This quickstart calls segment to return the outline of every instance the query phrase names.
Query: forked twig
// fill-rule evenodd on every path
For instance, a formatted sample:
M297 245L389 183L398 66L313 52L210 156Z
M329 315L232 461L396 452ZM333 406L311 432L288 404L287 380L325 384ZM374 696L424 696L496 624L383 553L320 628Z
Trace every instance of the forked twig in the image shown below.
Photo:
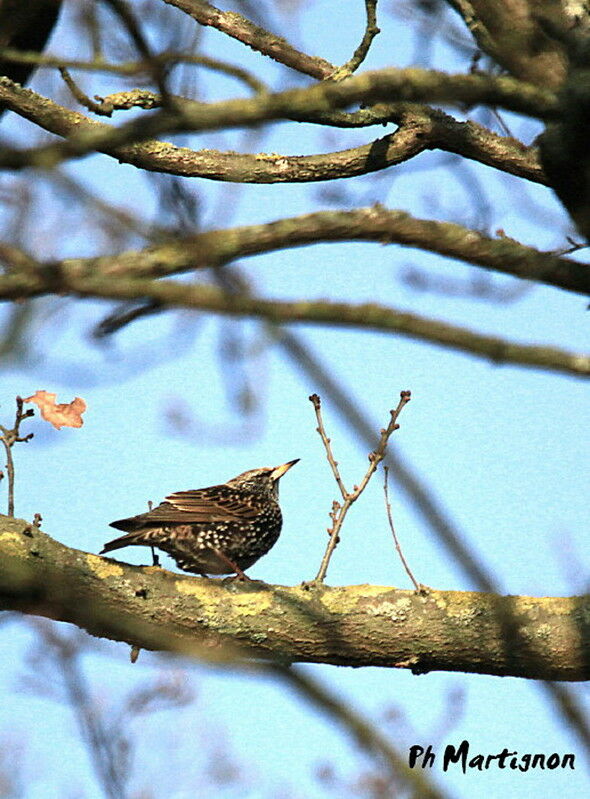
M16 396L16 413L14 426L9 429L0 424L0 440L3 444L5 449L7 461L6 466L8 481L8 507L7 516L14 516L14 484L15 476L14 463L11 450L14 444L18 442L27 442L35 436L32 432L25 436L20 436L20 426L23 420L34 415L34 409L29 409L23 412L23 400L20 396Z
M362 40L351 58L344 64L336 69L330 77L337 80L341 80L353 74L366 58L372 42L376 35L380 33L377 23L376 12L377 0L365 0L365 5L367 21L366 26Z
M334 458L331 447L330 440L326 435L321 414L321 401L318 395L314 394L309 397L314 407L318 424L317 430L324 444L329 462L335 479L342 495L343 503L334 500L330 516L333 525L328 529L329 541L321 563L320 568L314 582L323 582L333 552L339 540L339 533L347 513L352 504L357 500L364 490L384 456L389 438L398 427L397 420L403 408L411 399L411 391L401 391L400 400L396 409L390 411L391 417L388 427L381 430L378 444L375 450L369 454L369 466L365 475L359 485L353 485L353 492L348 492L339 473L338 463Z
M83 106L94 113L101 115L110 116L112 115L112 111L105 110L104 105L96 102L86 95L74 80L69 71L65 66L60 66L58 68L62 78L68 87L74 98Z
M389 468L386 464L384 467L384 490L387 515L390 528L393 536L395 547L403 565L417 592L422 593L425 589L416 580L403 554L394 526L390 502L389 503L388 486L388 476Z

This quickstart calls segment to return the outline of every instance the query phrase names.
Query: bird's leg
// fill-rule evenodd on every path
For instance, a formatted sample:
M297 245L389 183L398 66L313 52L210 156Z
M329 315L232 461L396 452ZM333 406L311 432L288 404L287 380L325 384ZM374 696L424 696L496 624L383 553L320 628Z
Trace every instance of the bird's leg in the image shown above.
M159 557L155 550L154 546L150 546L153 562L153 566L160 567L160 562Z
M227 564L238 577L240 580L247 581L252 581L233 561L217 548L212 548L212 550L216 555L218 557Z

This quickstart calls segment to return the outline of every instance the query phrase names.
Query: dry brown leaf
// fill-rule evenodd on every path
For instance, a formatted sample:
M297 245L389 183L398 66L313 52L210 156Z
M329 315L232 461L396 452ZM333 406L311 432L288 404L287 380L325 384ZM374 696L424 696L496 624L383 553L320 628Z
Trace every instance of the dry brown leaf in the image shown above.
M70 403L55 404L56 394L42 390L37 390L34 395L23 400L25 402L33 402L38 406L43 419L49 422L58 430L65 426L76 428L82 427L83 423L82 414L87 408L86 402L82 398L77 397Z

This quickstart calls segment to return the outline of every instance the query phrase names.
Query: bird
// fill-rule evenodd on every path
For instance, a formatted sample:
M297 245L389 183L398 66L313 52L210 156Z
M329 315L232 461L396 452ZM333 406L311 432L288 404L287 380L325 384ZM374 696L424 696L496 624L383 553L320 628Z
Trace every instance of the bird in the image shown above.
M100 555L131 545L144 545L158 548L170 555L180 569L203 576L235 574L242 580L251 580L244 572L271 549L278 539L282 525L282 516L278 501L278 481L300 459L296 459L278 466L253 469L243 472L225 483L199 489L175 492L166 497L158 506L145 513L111 522L110 526L127 533L106 543Z

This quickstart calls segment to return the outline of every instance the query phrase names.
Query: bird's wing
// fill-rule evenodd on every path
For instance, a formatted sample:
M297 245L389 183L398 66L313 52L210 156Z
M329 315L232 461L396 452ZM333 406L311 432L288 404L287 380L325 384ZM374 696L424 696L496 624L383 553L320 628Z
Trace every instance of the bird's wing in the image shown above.
M201 489L177 492L166 497L164 503L153 511L157 511L168 503L168 509L164 509L164 513L175 515L173 520L183 522L218 521L254 518L259 513L259 509L246 500L238 491L224 485Z
M160 504L146 513L112 522L110 526L129 532L139 531L147 528L170 524L179 524L229 522L236 520L246 520L254 518L258 515L259 509L253 505L238 491L225 485L220 485L201 489L177 492L170 495Z

